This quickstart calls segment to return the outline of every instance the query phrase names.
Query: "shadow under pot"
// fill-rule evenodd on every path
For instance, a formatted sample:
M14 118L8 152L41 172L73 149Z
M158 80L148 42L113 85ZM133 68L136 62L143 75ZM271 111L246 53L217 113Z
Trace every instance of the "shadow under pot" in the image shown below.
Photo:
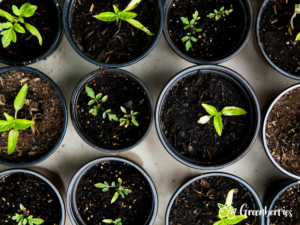
M0 68L0 79L1 83L0 88L0 127L1 131L0 138L0 163L7 166L16 167L24 167L33 165L43 161L51 155L58 147L62 141L66 131L68 118L66 104L63 96L56 84L46 75L35 69L24 67L15 66L13 67Z
M146 86L134 75L126 71L118 69L106 69L105 72L94 71L81 80L73 92L71 99L71 118L74 126L77 132L85 142L94 148L106 152L115 153L127 151L135 147L143 141L150 131L153 121L153 113L154 109L152 97Z
M46 178L38 173L27 169L13 169L11 170L7 170L0 173L0 195L2 196L1 203L3 204L1 207L0 219L1 223L11 225L19 223L20 224L27 219L28 224L46 224L51 224L64 225L66 216L65 211L64 202L61 195L54 185Z
M257 194L251 186L243 180L230 174L224 173L208 173L195 177L183 185L175 192L170 201L166 213L165 224L176 224L189 225L192 223L217 225L228 224L236 224L245 225L249 224L258 225L264 225L264 218L263 214L254 216L253 212L261 212L263 208L262 204ZM187 218L186 215L190 215Z
M137 165L130 161L120 158L114 157L98 158L90 162L85 165L75 174L70 183L67 192L67 211L72 224L76 225L95 224L103 224L107 221L118 221L125 225L150 225L154 224L158 208L158 198L156 189L151 179L145 171Z
M221 0L212 0L194 1L186 0L182 1L174 0L166 0L164 4L164 13L165 13L163 33L168 43L175 53L186 60L196 64L218 64L226 61L232 58L240 52L247 43L251 35L253 27L253 12L252 5L250 0L235 0L231 1Z
M186 69L174 76L163 89L159 97L156 108L155 117L156 130L162 143L167 151L176 159L180 162L190 167L205 170L210 170L224 168L236 162L246 155L256 140L259 130L261 117L259 104L256 95L245 79L235 72L227 68L220 66L210 65L212 66L197 66Z
M2 23L0 30L2 30L2 37L0 47L0 63L11 65L16 65L21 66L35 63L43 59L55 50L60 42L61 38L62 21L60 5L57 0L22 0L18 1L12 0L2 0L0 3L0 9L10 14L11 15L6 17L0 16L0 24ZM13 4L17 7L13 13Z
M271 104L265 116L262 131L263 146L268 157L275 167L288 176L298 180L300 179L300 167L299 163L300 157L300 148L299 144L300 140L299 133L300 105L299 101L300 95L300 84L298 84L290 87L283 91Z
M122 1L118 0L104 0L100 1L88 0L66 0L64 3L63 18L63 24L66 35L71 45L78 54L88 61L99 66L112 67L124 67L136 63L148 55L156 45L161 35L163 26L163 8L160 0L144 0L140 1L132 0L126 0ZM110 17L107 16L109 13Z

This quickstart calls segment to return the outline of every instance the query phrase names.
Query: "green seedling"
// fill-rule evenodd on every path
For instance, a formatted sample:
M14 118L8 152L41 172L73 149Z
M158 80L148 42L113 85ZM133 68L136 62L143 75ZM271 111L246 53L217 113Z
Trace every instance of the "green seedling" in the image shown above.
M39 44L42 45L43 40L41 35L37 29L37 28L32 25L28 23L25 23L24 18L32 17L38 7L34 5L28 4L30 3L26 3L22 5L20 9L16 6L14 5L12 6L12 10L15 15L15 16L12 15L7 12L0 9L0 16L4 17L9 21L2 23L0 23L0 28L5 29L0 34L3 35L2 39L2 43L4 48L8 47L12 40L15 44L17 40L17 37L16 32L21 33L23 33L22 34L26 32L24 28L19 24L19 22L24 24L25 27L32 35L37 37L39 41Z
M44 220L39 218L33 218L33 216L27 214L26 209L21 203L20 206L20 210L24 213L22 214L15 213L15 214L12 218L12 220L15 220L18 224L19 225L39 225L44 223Z
M228 17L230 14L233 10L234 9L224 10L224 6L222 7L221 7L220 11L219 11L215 9L214 12L215 13L209 13L211 14L207 15L207 17L213 19L214 17L217 22L221 17L222 19L222 15L224 18L227 14Z
M122 225L121 218L116 219L115 221L111 219L104 219L102 222L111 224L112 223L116 225Z
M117 186L115 182L112 182L111 186L105 181L103 185L103 183L99 183L95 184L95 187L100 188L101 188L103 192L107 192L109 189L110 188L116 188L116 191L111 201L111 203L114 203L118 198L120 194L123 198L126 194L127 195L132 192L130 189L126 189L126 188L122 186L122 179L120 178L118 178L118 182Z
M290 23L292 30L294 30L293 19L298 15L296 14L300 14L300 4L295 4L294 14L293 15L290 21Z
M299 32L296 37L295 40L296 41L300 41L300 32Z
M124 124L126 129L130 124L130 119L131 121L135 126L139 126L138 122L136 121L136 117L134 116L138 115L138 112L133 112L135 111L131 110L130 114L128 114L126 109L125 108L121 106L121 110L124 114L124 118L122 118L119 120L120 124L120 126L124 126Z
M189 51L190 48L192 48L192 42L197 42L197 39L194 37L192 35L202 31L202 29L194 27L198 24L197 20L200 20L200 17L198 17L198 11L194 11L196 12L193 14L193 18L190 22L187 17L181 17L182 22L186 25L184 28L184 30L189 29L189 31L186 36L181 39L181 41L186 42L185 47L186 47L186 51Z
M111 109L105 110L102 106L102 104L106 102L108 98L108 95L102 97L102 93L95 95L95 93L91 87L90 89L87 85L86 88L86 92L89 97L93 99L89 101L88 104L90 106L96 103L96 104L89 112L89 113L95 115L93 116L97 116L99 112L100 109L103 110L103 115L102 113L103 119L105 119L107 115L110 121L115 120L113 121L118 121L118 119L116 115L115 114L111 114Z
M221 136L223 127L222 117L220 116L236 116L243 115L247 113L244 109L236 107L224 107L221 112L218 112L215 107L206 104L202 104L203 108L211 115L207 115L202 117L198 120L198 123L203 124L205 124L209 122L212 116L213 118L214 116L214 126L219 136Z
M19 133L19 130L24 130L31 127L36 122L24 119L17 119L17 114L19 110L23 108L26 98L28 90L28 86L26 83L20 90L14 102L15 114L15 118L6 113L4 113L6 120L0 120L0 132L5 132L10 130L8 137L8 146L7 153L11 155L14 151L16 147Z
M97 19L105 22L109 22L116 21L118 24L119 20L121 20L119 26L120 27L121 26L121 22L122 20L127 22L133 26L143 31L149 35L149 36L153 36L154 34L152 33L144 26L138 21L133 19L134 18L138 15L137 14L132 12L129 11L131 11L137 7L141 1L142 0L132 0L128 5L123 11L121 11L114 5L113 4L114 12L104 12L94 16Z

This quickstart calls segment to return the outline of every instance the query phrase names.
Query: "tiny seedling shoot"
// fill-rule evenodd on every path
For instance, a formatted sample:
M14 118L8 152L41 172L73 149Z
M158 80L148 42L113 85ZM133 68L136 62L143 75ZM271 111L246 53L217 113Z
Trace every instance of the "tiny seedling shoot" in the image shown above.
M221 16L225 17L226 15L229 16L230 14L233 10L234 9L224 10L224 6L222 7L221 7L220 11L219 11L215 9L214 12L215 13L211 13L208 15L206 16L212 19L215 18L216 22L217 21L223 17Z
M189 31L186 36L181 39L184 42L186 42L185 47L186 45L186 51L190 51L189 50L192 46L192 42L190 41L197 42L197 39L194 37L192 35L202 31L202 29L194 27L199 23L197 22L195 22L201 18L199 17L198 16L198 11L194 11L196 12L193 14L193 18L190 22L187 17L181 17L182 22L186 25L184 28L184 30L189 29Z
M218 216L220 220L214 223L213 225L222 225L237 224L243 220L248 218L246 217L248 216L236 215L235 216L236 210L231 205L233 201L233 196L236 189L233 189L228 192L225 205L219 203L218 205L219 209L219 214Z
M115 220L109 219L104 219L102 222L110 224L121 225L122 225L121 218L119 218Z
M12 218L12 220L15 220L18 224L19 225L39 225L44 223L44 220L39 218L33 218L33 216L28 214L25 207L21 204L20 205L20 210L24 213L22 214L15 213L15 214Z
M123 11L121 11L114 5L113 4L114 12L108 12L100 13L99 15L95 15L94 17L99 20L106 22L111 22L116 20L117 24L118 23L120 19L119 28L120 30L121 22L122 20L127 22L131 24L133 26L143 31L149 35L151 36L155 35L152 33L138 21L133 19L134 18L138 15L137 14L132 12L129 11L131 11L137 7L141 1L142 0L132 0L128 5Z
M221 112L218 112L216 108L210 105L204 104L202 104L203 108L211 115L207 115L202 117L198 120L198 123L203 124L205 124L209 122L212 116L213 118L214 116L214 126L219 136L221 136L223 127L222 116L221 118L222 115L227 116L236 116L243 115L247 113L244 109L236 107L224 107Z
M294 30L293 19L298 15L296 14L300 14L300 4L295 4L294 14L293 15L290 21L291 29Z
M28 86L26 83L20 90L14 102L15 114L15 118L6 113L4 113L6 120L0 120L0 132L5 132L10 130L8 137L8 145L7 152L8 154L12 154L16 148L18 136L19 134L19 130L24 130L31 127L36 122L24 119L17 119L17 114L19 110L23 107L25 102L28 90Z
M116 191L111 201L111 203L114 203L118 198L120 194L123 198L126 194L127 195L132 192L130 189L126 189L126 188L122 186L122 182L123 182L121 178L118 178L118 184L117 186L115 182L112 182L111 186L109 186L108 182L105 181L103 185L103 183L99 183L95 184L95 187L100 188L101 188L103 192L107 192L109 189L110 188L116 188Z
M295 40L296 41L300 41L300 32L299 32L296 37Z
M16 32L21 33L23 33L22 34L26 32L24 28L19 24L19 22L24 24L25 27L32 35L37 37L39 41L39 44L42 45L43 40L41 35L37 29L32 25L24 21L24 18L32 17L38 7L34 5L28 4L30 3L26 3L22 5L20 9L18 9L18 7L14 5L12 6L12 10L15 15L15 16L12 15L0 9L0 16L5 17L8 21L4 23L0 23L0 31L3 30L0 34L3 35L2 39L2 43L4 48L8 47L12 40L15 44L17 40L17 37Z
M130 114L128 114L126 109L125 108L121 106L121 110L124 114L124 118L121 118L120 121L120 126L124 126L124 124L126 129L130 124L130 119L131 121L135 126L139 126L138 122L136 121L136 117L134 116L138 115L138 112L133 112L135 111L131 110Z

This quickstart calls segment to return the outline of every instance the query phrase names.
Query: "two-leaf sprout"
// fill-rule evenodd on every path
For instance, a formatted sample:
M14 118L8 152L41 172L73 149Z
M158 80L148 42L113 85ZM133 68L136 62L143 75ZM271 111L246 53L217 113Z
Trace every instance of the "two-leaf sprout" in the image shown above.
M125 21L129 23L133 26L143 31L149 35L151 36L155 35L149 31L149 30L138 21L133 19L134 18L138 15L137 14L132 12L129 11L131 11L137 7L141 1L142 0L132 0L128 5L123 11L121 11L114 5L113 4L114 12L108 12L100 13L99 15L95 15L94 17L99 20L106 22L111 22L116 20L117 23L121 20Z
M104 219L102 222L111 224L112 223L116 225L122 225L121 218L119 218L115 220L109 219Z
M14 102L15 114L15 118L6 113L4 113L6 120L0 120L0 132L5 132L10 130L8 137L8 144L7 153L11 155L14 151L16 147L19 133L19 130L24 130L30 127L36 123L33 121L28 120L24 119L17 119L17 114L19 110L23 107L25 102L28 90L28 86L26 83L20 90Z
M0 9L0 16L4 17L9 21L4 23L0 23L0 28L7 29L3 31L0 34L3 35L2 39L2 43L4 48L8 47L12 40L15 44L17 40L17 37L16 32L21 33L23 33L22 34L26 32L24 28L19 24L19 22L23 23L25 27L32 35L37 37L39 41L39 44L42 45L43 40L41 35L37 29L32 25L28 23L25 23L24 18L32 17L38 7L34 5L28 4L30 3L26 3L22 5L20 9L18 7L14 5L12 6L12 10L15 15L15 16L12 15L7 12Z
M236 107L231 107L233 106L228 107L224 107L221 112L218 112L216 108L210 105L204 104L202 104L203 108L211 115L207 115L202 117L198 120L198 123L203 124L205 124L209 122L212 116L214 119L214 126L219 136L221 136L223 127L222 117L220 116L235 116L244 115L247 113L244 109Z
M20 210L23 211L23 214L21 214L15 213L15 214L12 218L12 220L15 220L18 224L19 225L26 225L28 223L30 225L39 225L44 223L44 220L39 218L33 218L33 216L31 215L27 215L26 209L21 203L20 206Z
M214 13L209 13L211 14L207 15L207 17L213 19L211 18L215 18L216 22L217 21L223 16L224 18L226 14L228 17L229 15L233 10L234 9L224 10L225 8L223 7L225 6L221 7L220 11L216 10L217 9L214 9Z

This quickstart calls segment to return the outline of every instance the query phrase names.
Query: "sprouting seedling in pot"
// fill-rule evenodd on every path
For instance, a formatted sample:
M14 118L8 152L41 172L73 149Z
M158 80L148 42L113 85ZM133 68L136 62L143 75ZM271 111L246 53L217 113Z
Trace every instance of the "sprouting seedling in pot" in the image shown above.
M298 15L296 14L300 14L300 4L295 4L294 14L293 15L290 21L290 23L292 30L294 30L293 19Z
M221 112L218 112L215 107L206 104L202 104L203 108L211 115L207 115L202 117L198 120L198 123L203 124L205 124L209 122L212 116L214 119L214 126L219 136L221 136L223 127L222 117L220 116L236 116L243 115L247 113L244 109L236 107L231 107L233 106L228 107L224 107Z
M4 113L6 120L0 120L0 132L5 132L10 130L8 137L8 142L7 153L11 155L14 151L16 147L19 133L19 130L24 130L31 127L36 122L24 119L17 119L17 114L19 110L23 108L26 98L28 90L28 86L26 83L20 90L14 102L15 114L15 118L6 113Z
M230 14L233 10L234 9L224 10L224 7L225 6L221 7L220 11L219 11L215 9L214 12L215 13L211 13L208 15L206 16L212 19L215 18L216 22L217 21L223 16L224 18L227 14L228 17Z
M189 31L186 36L181 39L184 42L186 42L185 47L186 47L186 51L190 51L189 50L192 46L192 41L195 42L197 42L197 39L194 37L192 35L202 31L202 29L194 27L199 23L197 22L195 22L201 18L199 17L198 16L198 11L195 11L194 15L193 13L193 18L190 22L187 17L181 17L182 22L186 25L184 28L184 30L189 29Z
M89 88L87 85L86 87L86 92L88 96L92 98L93 99L89 101L88 104L90 106L96 103L96 105L88 112L96 116L97 116L99 112L100 109L103 110L103 119L105 119L107 115L110 121L115 120L113 121L118 121L118 119L116 115L115 114L111 114L111 109L105 110L102 106L102 104L106 102L108 98L108 94L103 97L101 96L104 94L100 93L96 95L92 88Z
M237 189L233 189L228 192L225 205L218 203L219 210L219 214L218 216L220 220L214 223L213 225L220 225L237 224L243 220L248 218L246 217L248 216L236 215L235 216L236 210L231 206L233 201L233 196Z
M127 195L132 192L131 190L126 188L122 186L122 182L123 182L121 178L118 178L118 182L117 186L115 182L112 182L111 187L106 181L103 183L99 183L95 184L95 187L100 188L101 188L103 192L107 192L109 189L110 188L116 188L116 191L111 201L111 203L114 203L118 198L120 194L123 198L126 194Z
M116 225L122 225L121 218L119 218L115 220L109 219L105 219L101 222L112 224L112 223Z
M127 22L131 24L133 26L143 31L149 35L151 36L155 35L152 33L144 26L138 21L133 19L134 18L138 15L137 14L132 12L129 11L131 11L137 7L141 1L142 0L132 0L123 11L121 11L114 5L113 4L114 12L108 12L100 13L99 15L95 15L94 17L99 20L106 22L111 22L116 20L117 24L121 19L119 26L121 26L121 22L122 20Z
M18 224L19 225L39 225L44 223L44 220L39 218L33 218L33 216L28 214L25 207L21 204L20 205L20 210L24 213L22 214L15 213L15 214L12 218L12 220L15 220Z
M138 122L136 121L136 117L134 116L138 115L138 112L133 112L135 111L131 110L130 114L128 114L126 109L125 108L121 106L121 110L124 114L124 118L122 118L119 120L120 124L120 126L124 126L124 124L126 129L130 124L130 119L131 121L135 126L139 126Z
M42 45L43 40L41 35L37 29L37 28L32 25L28 23L25 23L24 18L32 17L38 7L29 3L26 3L22 5L20 9L18 9L18 7L14 5L12 6L12 10L15 15L15 16L12 15L7 12L0 9L0 16L4 17L9 21L2 23L0 23L0 28L7 29L3 31L0 34L3 35L2 39L2 43L4 48L8 47L12 41L16 44L17 38L16 32L20 33L24 33L26 32L24 28L19 24L19 22L23 23L25 27L32 35L37 37L39 41L39 44Z

